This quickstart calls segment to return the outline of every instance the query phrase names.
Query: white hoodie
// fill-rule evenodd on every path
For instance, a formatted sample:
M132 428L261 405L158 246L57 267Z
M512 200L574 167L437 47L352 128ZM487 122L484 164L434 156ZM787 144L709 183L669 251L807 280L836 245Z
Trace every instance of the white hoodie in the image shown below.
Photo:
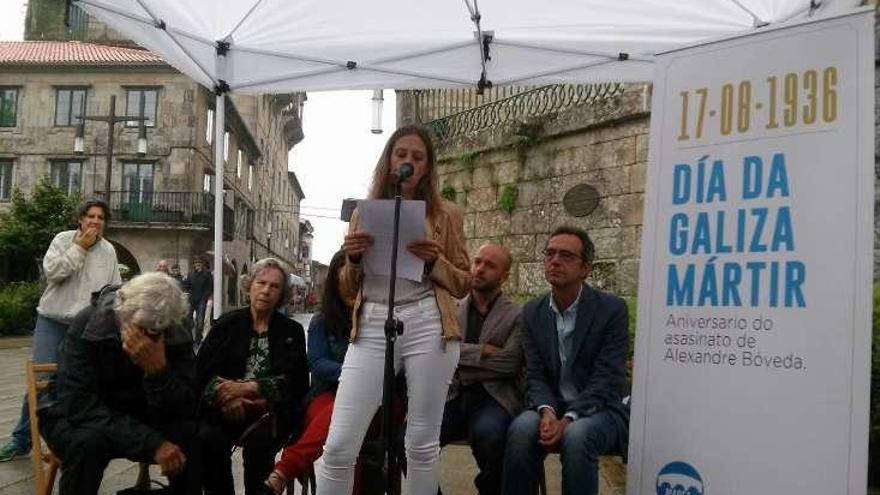
M91 294L108 284L121 284L121 278L119 273L116 253L111 243L102 237L88 251L72 241L77 231L63 231L55 236L43 259L43 270L48 284L40 299L37 311L41 316L69 324L76 314L90 303Z

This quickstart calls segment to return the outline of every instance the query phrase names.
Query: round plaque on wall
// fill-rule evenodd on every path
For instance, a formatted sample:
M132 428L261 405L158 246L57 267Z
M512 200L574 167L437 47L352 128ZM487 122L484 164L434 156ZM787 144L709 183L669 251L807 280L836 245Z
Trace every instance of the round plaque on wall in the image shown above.
M575 217L583 217L588 215L593 212L598 205L599 199L599 194L596 188L587 184L578 184L567 191L563 199L563 206L568 214Z

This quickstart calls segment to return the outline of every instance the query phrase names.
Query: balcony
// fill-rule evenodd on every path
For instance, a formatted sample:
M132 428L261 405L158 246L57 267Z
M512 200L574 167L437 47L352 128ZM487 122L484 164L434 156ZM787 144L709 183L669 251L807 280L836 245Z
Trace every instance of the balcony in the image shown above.
M209 230L213 228L214 208L214 195L206 192L153 192L131 191L111 191L109 198L112 225L128 228L152 228L176 230ZM233 209L224 204L223 235L225 241L231 241L234 236L235 217Z

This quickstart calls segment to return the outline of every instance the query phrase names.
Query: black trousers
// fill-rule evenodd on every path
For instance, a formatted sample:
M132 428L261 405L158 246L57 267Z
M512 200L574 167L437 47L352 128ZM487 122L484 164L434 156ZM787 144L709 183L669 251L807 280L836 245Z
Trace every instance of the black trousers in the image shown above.
M200 426L200 437L204 454L204 495L235 495L231 464L232 448L242 433L244 426L226 423L206 422ZM275 438L270 422L250 432L241 445L243 462L245 493L249 495L261 493L261 487L274 467L276 453L282 448L283 438Z
M55 422L41 418L41 429L51 449L62 460L60 486L60 495L90 495L97 494L106 468L111 460L126 457L126 453L138 448L121 444L119 439L97 425L73 425L63 420ZM184 471L169 480L173 493L179 495L200 494L202 474L202 453L198 435L198 424L193 421L182 421L155 428L168 440L182 449L187 460ZM152 458L132 458L131 460L141 462L154 462Z

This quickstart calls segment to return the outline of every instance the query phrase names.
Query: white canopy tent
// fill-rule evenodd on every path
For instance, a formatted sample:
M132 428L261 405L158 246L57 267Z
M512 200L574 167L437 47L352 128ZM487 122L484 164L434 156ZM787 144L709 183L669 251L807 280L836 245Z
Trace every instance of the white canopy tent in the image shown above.
M541 2L518 0L435 0L431 1L391 0L354 1L310 0L72 0L88 12L155 53L182 72L216 92L215 159L216 175L223 177L222 147L225 92L276 93L297 91L347 89L481 88L508 84L527 85L652 80L654 54L718 38L747 33L771 25L850 11L862 3L858 0L560 0ZM222 261L222 181L218 180L215 209L215 267ZM214 293L221 293L220 270L215 270ZM215 301L215 317L222 313L222 301Z

